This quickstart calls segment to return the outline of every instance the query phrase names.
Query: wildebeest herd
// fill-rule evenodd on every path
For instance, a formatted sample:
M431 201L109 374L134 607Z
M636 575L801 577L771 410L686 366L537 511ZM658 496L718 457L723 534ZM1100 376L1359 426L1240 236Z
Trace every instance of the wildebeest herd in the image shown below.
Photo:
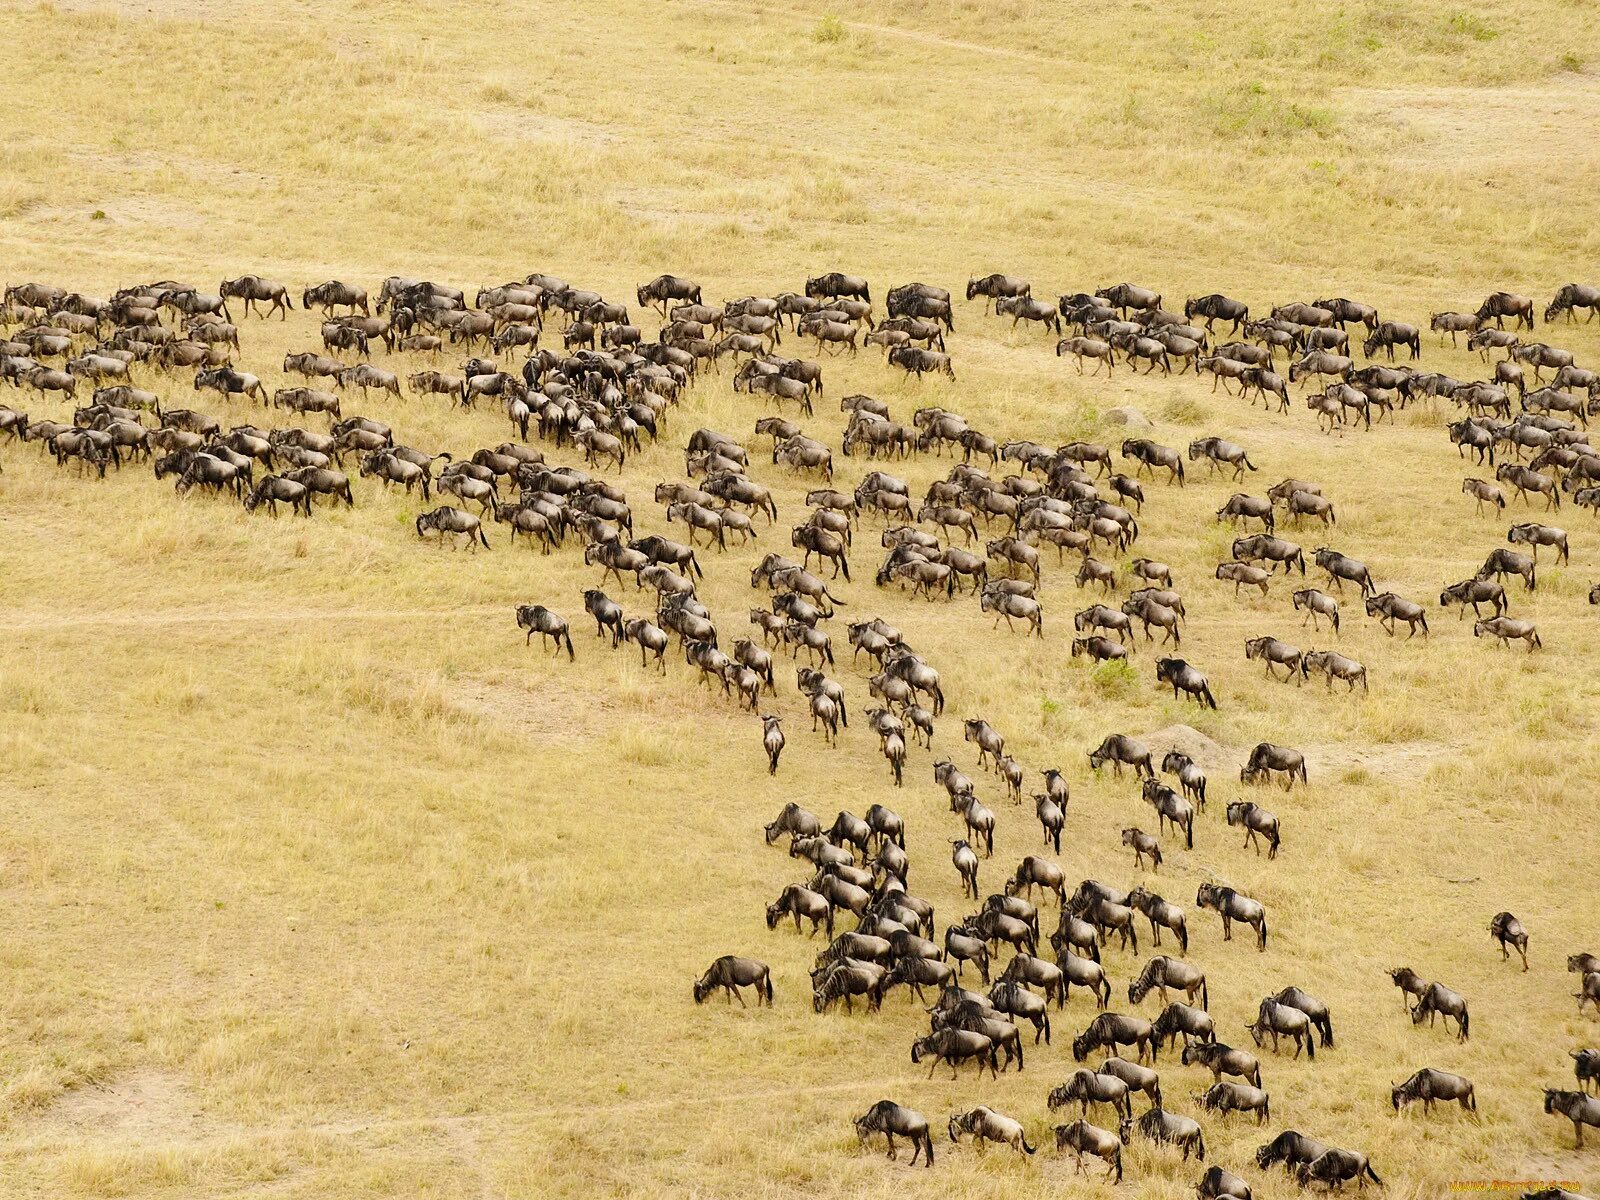
M1201 668L1179 656L1190 611L1171 566L1138 553L1147 486L1188 487L1194 474L1240 483L1259 470L1247 446L1213 435L1173 448L1146 437L1055 445L978 430L957 409L927 404L902 421L868 394L842 396L843 427L833 444L804 430L824 392L824 361L874 346L909 376L955 379L953 295L922 282L888 289L880 319L868 280L832 271L793 291L710 304L697 282L666 274L639 285L631 307L540 272L475 292L393 276L373 290L334 279L299 291L300 308L321 310L320 346L285 355L280 372L303 381L273 391L236 361L248 344L234 315L288 318L297 301L289 286L249 274L207 291L171 279L126 287L103 299L39 283L7 287L1 309L0 377L41 404L70 404L70 422L0 405L0 429L94 480L141 458L178 491L231 497L249 511L311 516L317 501L355 507L350 469L430 506L410 523L418 537L489 550L495 525L550 556L577 544L598 579L577 598L518 606L515 627L571 661L577 605L612 649L638 648L642 666L665 674L674 643L698 680L755 713L768 773L778 774L786 742L781 713L769 711L786 649L813 732L834 745L856 716L875 734L893 786L902 788L916 748L930 755L947 683L899 627L864 616L831 635L858 536L875 526L882 558L872 581L940 603L970 590L991 625L1046 638L1041 582L1052 564L1100 599L1074 614L1070 656L1122 663L1160 637L1155 683L1212 710L1218 697ZM1113 732L1080 765L1130 776L1158 828L1122 827L1119 841L1152 882L1124 891L1089 878L1072 884L1049 857L1028 854L987 897L981 883L999 815L949 755L919 773L949 798L951 862L974 911L937 929L932 906L912 893L903 820L883 804L827 822L790 802L764 832L805 870L766 907L767 926L828 937L810 978L813 1010L877 1010L896 987L928 1003L929 1030L908 1051L933 1072L1024 1070L1025 1045L1047 1044L1075 986L1093 998L1096 1014L1070 1042L1078 1068L1046 1097L1048 1110L1078 1103L1080 1119L1054 1128L1056 1149L1123 1178L1122 1148L1136 1137L1205 1161L1202 1124L1168 1106L1155 1065L1163 1050L1213 1076L1192 1107L1207 1119L1273 1121L1258 1051L1336 1052L1329 1007L1298 985L1263 996L1249 1021L1250 1050L1222 1040L1184 906L1155 893L1168 836L1191 850L1206 823L1242 830L1244 847L1276 860L1285 830L1264 804L1239 799L1208 815L1206 770L1186 754ZM1449 442L1496 474L1462 483L1477 507L1600 505L1600 455L1587 444L1587 417L1600 409L1600 377L1559 346L1535 339L1535 302L1497 291L1471 312L1432 314L1427 329L1479 353L1488 378L1467 381L1418 370L1424 331L1345 298L1281 304L1255 319L1246 303L1213 293L1168 310L1159 291L1126 283L1041 302L1026 281L997 273L969 281L964 299L1017 326L1044 325L1079 372L1208 373L1217 387L1287 412L1296 383L1323 431L1371 429L1410 406L1456 405ZM1283 534L1315 521L1330 542L1341 528L1334 489L1289 476L1262 492L1229 494L1215 515L1238 530L1214 579L1266 598L1281 575L1303 577L1285 609L1338 638L1347 583L1387 635L1430 638L1426 603L1382 587L1368 565L1331 545L1305 546ZM1535 590L1539 549L1567 562L1567 531L1531 520L1514 524L1473 573L1442 590L1438 606L1474 609L1473 636L1541 648L1534 623L1512 615L1505 579ZM654 485L660 533L635 530L636 503L621 484L631 457L664 436L685 396L729 365L732 391L766 406L747 440L704 427L684 438L684 478ZM769 463L815 484L786 547L764 553L749 580L771 598L749 611L750 635L729 640L696 592L714 553L771 537L780 507L750 466ZM506 442L469 450L417 450L383 421L344 409L403 390L469 409L492 403L510 425ZM1045 848L1059 855L1071 797L1067 769L1023 767L987 720L968 718L962 736L1011 808L1030 794ZM1368 1157L1289 1129L1261 1145L1256 1166L1282 1165L1303 1185L1381 1182ZM1344 654L1259 635L1241 647L1272 678L1372 690L1366 666ZM790 988L756 957L725 955L693 985L693 998L782 1003ZM1470 1037L1469 1002L1446 985L1394 968L1412 1022ZM1237 924L1262 955L1272 953L1267 907L1217 879L1194 896L1229 941ZM1600 1050L1572 1050L1578 1088L1544 1090L1545 1112L1600 1127ZM1240 785L1310 786L1314 774L1301 750L1262 741L1239 765ZM926 1117L885 1099L854 1121L858 1135L903 1139L931 1167L935 1141ZM1427 1066L1389 1089L1392 1107L1477 1104L1474 1082ZM1036 1152L1024 1122L981 1105L948 1117L947 1135ZM171 400L184 370L192 392L222 405L259 405L266 424L238 423ZM1600 289L1566 284L1543 312L1546 325L1600 309ZM949 454L952 466L920 496L891 471L898 460ZM1527 970L1529 934L1510 912L1489 919L1490 937ZM1250 1184L1217 1165L1198 1180L1199 1196L1249 1198ZM1600 1006L1600 959L1575 953L1579 1008ZM652 608L632 614L603 590L609 580L655 594ZM1167 934L1183 957L1138 958L1141 920L1156 948ZM835 454L869 464L854 488L837 487ZM833 677L845 652L872 667L849 687ZM1041 956L1041 908L1054 901L1058 921ZM785 338L814 346L815 359L786 357ZM436 369L447 347L469 355L453 372ZM274 424L282 410L326 426ZM1091 1105L1111 1113L1110 1129L1088 1122ZM1150 1019L1133 1012L1153 994L1161 1010ZM656 312L654 340L634 317ZM1109 1011L1124 986L1130 1012ZM986 991L962 986L971 968Z

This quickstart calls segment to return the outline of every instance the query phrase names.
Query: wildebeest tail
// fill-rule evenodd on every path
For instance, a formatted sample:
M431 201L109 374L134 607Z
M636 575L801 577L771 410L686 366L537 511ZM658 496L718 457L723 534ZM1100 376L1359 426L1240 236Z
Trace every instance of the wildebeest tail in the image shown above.
M1037 1149L1028 1144L1025 1134L1021 1138L1022 1149L1029 1155L1034 1155Z
M562 636L569 653L569 661L575 661L575 653L569 630L562 630Z
M1364 1175L1370 1178L1373 1182L1379 1186L1384 1186L1382 1181L1377 1175L1368 1161L1364 1166L1363 1171Z

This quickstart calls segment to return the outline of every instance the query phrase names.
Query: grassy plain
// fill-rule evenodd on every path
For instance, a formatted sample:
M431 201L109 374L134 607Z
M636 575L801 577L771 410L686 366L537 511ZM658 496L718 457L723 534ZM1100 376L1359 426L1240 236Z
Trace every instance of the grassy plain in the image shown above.
M804 984L815 943L764 929L760 908L800 872L758 830L790 798L822 814L888 803L909 822L914 887L946 917L966 911L946 855L955 828L919 750L900 793L859 725L832 752L809 734L790 676L773 706L790 718L783 770L766 777L756 721L696 686L680 662L663 681L582 628L578 554L452 553L411 536L415 506L362 480L355 510L274 523L198 497L182 503L138 469L95 484L14 445L0 448L0 899L0 1193L19 1196L859 1196L990 1197L1073 1187L1070 1160L944 1151L944 1115L980 1100L1025 1120L1037 1145L1050 1141L1043 1101L1090 1010L1079 998L1023 1076L928 1082L905 1058L921 1014L899 994L879 1017L813 1016ZM860 3L834 17L824 4L496 4L161 3L2 5L8 132L0 147L0 273L104 292L136 279L263 273L300 284L405 273L473 287L544 269L619 298L663 269L700 278L713 298L780 291L830 267L960 288L968 274L1005 269L1049 296L1127 278L1182 295L1221 290L1252 302L1351 294L1414 322L1503 286L1536 295L1600 274L1598 10L1571 0L1478 10L1451 1L1243 4ZM1209 672L1222 709L1201 716L1158 691L1144 650L1130 679L1068 661L1068 618L1082 603L1065 569L1046 569L1046 641L992 632L972 600L930 605L871 587L874 535L858 540L847 612L891 619L943 673L952 704L934 746L975 773L958 718L985 715L1029 768L1061 765L1074 786L1062 863L1071 879L1135 880L1117 830L1155 820L1128 785L1090 777L1082 753L1106 733L1192 725L1217 744L1210 814L1152 884L1190 908L1197 881L1221 876L1270 906L1275 944L1265 957L1190 911L1224 1037L1237 1043L1257 998L1293 981L1331 1002L1340 1045L1313 1064L1265 1057L1275 1123L1370 1152L1393 1197L1437 1197L1451 1180L1549 1178L1600 1186L1600 1160L1539 1110L1538 1086L1571 1081L1569 1050L1600 1037L1575 1011L1564 955L1596 945L1597 642L1585 592L1600 568L1590 515L1563 511L1575 553L1513 608L1539 621L1544 654L1500 653L1436 610L1429 641L1392 642L1348 603L1341 648L1370 666L1370 699L1271 683L1241 657L1242 638L1272 631L1306 646L1280 582L1267 600L1236 600L1210 577L1229 535L1208 520L1234 486L1198 478L1185 490L1151 487L1139 551L1172 563L1192 613L1184 655ZM1288 474L1322 481L1340 507L1336 543L1417 600L1472 572L1514 517L1475 517L1438 410L1326 438L1304 409L1272 417L1189 379L1079 379L1049 344L958 305L955 383L903 381L872 355L826 366L829 400L806 428L837 445L836 396L865 390L907 414L937 402L1008 438L1120 437L1098 414L1135 403L1170 445L1218 432L1249 446L1263 486ZM1313 786L1268 800L1287 830L1277 863L1244 852L1219 815L1241 754L1263 737L1305 749ZM681 441L698 424L745 435L760 410L721 379L699 386L624 480L646 527L666 533L648 489L681 473ZM883 1095L919 1107L941 1130L938 1169L912 1173L856 1149L847 1119ZM410 397L365 405L413 445L461 451L505 440L504 422ZM1404 962L1470 997L1474 1038L1411 1028L1383 972ZM774 964L775 1011L691 1005L690 980L725 951ZM1393 1116L1386 1087L1424 1064L1476 1079L1481 1115ZM746 572L782 527L712 563L703 592L729 638L754 602ZM283 351L313 346L316 325L298 311L288 323L249 321L241 361L274 387ZM524 649L510 610L536 600L573 616L575 666ZM1123 1192L1169 1200L1188 1193L1198 1169L1136 1144ZM1292 1186L1246 1165L1262 1130L1204 1117L1211 1154L1271 1197ZM1002 819L986 890L1037 844L1036 823L981 778ZM1484 927L1504 907L1533 931L1531 974L1501 964ZM1548 331L1590 365L1600 358L1600 325ZM1202 1075L1168 1064L1170 1106L1191 1113ZM807 485L758 460L789 522ZM1476 361L1427 340L1422 365L1471 377ZM919 493L949 462L923 458L902 470ZM1123 1010L1131 958L1108 953ZM867 671L839 666L859 713ZM262 414L207 401L236 422ZM870 467L840 459L846 486Z

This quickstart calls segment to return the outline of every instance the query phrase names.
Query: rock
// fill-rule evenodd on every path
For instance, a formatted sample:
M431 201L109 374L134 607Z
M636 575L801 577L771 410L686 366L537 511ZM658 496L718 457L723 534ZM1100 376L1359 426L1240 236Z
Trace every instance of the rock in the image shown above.
M1154 424L1136 408L1129 406L1111 408L1104 415L1104 419L1107 423L1139 428L1150 428Z

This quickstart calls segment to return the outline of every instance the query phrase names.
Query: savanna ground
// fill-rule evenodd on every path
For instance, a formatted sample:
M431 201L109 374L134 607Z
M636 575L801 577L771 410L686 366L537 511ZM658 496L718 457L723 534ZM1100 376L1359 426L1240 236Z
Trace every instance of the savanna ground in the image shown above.
M276 522L197 495L182 503L138 468L97 484L14 444L1 450L0 772L0 1194L140 1196L1019 1195L1073 1186L1070 1160L945 1148L945 1114L987 1101L1050 1142L1044 1103L1092 1009L1080 995L1022 1076L927 1080L906 1054L924 1019L900 992L878 1017L812 1014L805 976L818 943L763 927L761 907L801 871L759 829L790 798L824 815L886 802L908 819L913 885L945 918L966 911L947 857L956 828L919 750L898 793L859 722L834 752L810 734L790 674L772 707L788 716L789 748L777 779L766 777L756 719L697 686L679 660L662 680L584 629L578 551L455 553L411 535L417 505L359 480L356 509ZM991 269L1027 276L1042 297L1130 278L1182 296L1222 290L1254 304L1342 293L1414 322L1503 286L1537 296L1600 275L1600 16L1579 0L1478 9L1453 1L1245 4L858 3L834 17L822 5L283 3L3 4L6 134L0 149L0 274L105 293L132 280L261 272L300 285L401 273L474 287L547 269L621 300L660 270L695 276L714 298L782 291L825 268L952 287ZM1221 711L1199 715L1158 689L1144 648L1128 675L1068 661L1071 571L1046 560L1046 641L992 631L972 599L930 604L871 586L876 525L857 544L846 613L889 618L944 675L951 702L934 747L974 773L1002 819L985 891L1039 842L1031 810L1010 808L958 740L960 716L987 716L1030 770L1060 764L1074 787L1062 862L1069 878L1136 879L1116 832L1155 819L1126 782L1091 778L1082 753L1105 734L1192 725L1211 741L1212 809L1152 884L1186 905L1224 1038L1237 1043L1259 997L1293 981L1331 1002L1340 1044L1314 1064L1264 1056L1272 1129L1204 1116L1210 1155L1271 1196L1293 1186L1247 1163L1264 1134L1289 1126L1370 1154L1394 1197L1438 1197L1454 1179L1600 1179L1600 1159L1539 1110L1539 1085L1571 1086L1570 1050L1600 1037L1575 1011L1565 954L1600 948L1595 875L1597 642L1585 592L1600 571L1593 517L1563 510L1575 554L1512 609L1539 622L1544 654L1501 653L1436 609L1429 641L1392 642L1349 601L1341 649L1369 665L1371 698L1271 683L1240 654L1243 637L1272 632L1307 646L1280 580L1268 599L1236 599L1209 578L1230 534L1208 520L1234 485L1197 477L1184 491L1151 485L1138 552L1172 563L1192 613L1183 653L1210 674ZM941 403L1001 437L1121 439L1097 414L1137 404L1170 445L1218 432L1251 448L1254 492L1287 474L1321 481L1340 507L1335 543L1404 595L1429 601L1500 543L1511 518L1474 516L1439 410L1413 410L1371 432L1322 436L1305 408L1271 416L1190 379L1079 379L1040 336L957 306L957 382L905 382L874 354L826 366L829 398L805 427L837 446L839 394L865 390L896 412ZM1306 750L1312 786L1261 798L1284 818L1286 846L1275 864L1244 851L1220 818L1242 753L1264 737ZM722 376L699 385L623 479L646 530L667 532L649 488L682 473L681 442L699 424L746 436L760 409ZM912 1172L856 1148L848 1118L886 1095L926 1112L941 1135L937 1169ZM707 559L706 598L729 640L744 630L749 565L801 514L804 483L756 456L755 476L777 488L784 522L757 547ZM417 447L465 450L505 440L503 420L409 397L358 405ZM1404 962L1468 995L1474 1039L1411 1028L1384 970ZM775 1010L691 1004L689 982L725 951L774 964ZM1387 1086L1425 1064L1474 1077L1481 1115L1393 1116ZM1268 904L1274 944L1264 956L1192 908L1197 881L1222 877ZM315 323L299 312L287 324L247 322L241 363L276 387L281 353L315 344ZM537 600L574 618L576 665L525 649L511 607ZM1180 1197L1200 1171L1139 1143L1129 1150L1127 1194ZM1484 927L1504 907L1533 931L1531 974L1501 964ZM1166 1063L1168 1105L1187 1114L1208 1076ZM1600 325L1548 331L1587 365L1600 360ZM1481 365L1428 339L1422 365L1474 378ZM1132 958L1107 952L1121 1010ZM904 464L916 493L949 461ZM263 416L208 396L202 405L238 423ZM840 664L858 714L866 669ZM195 396L177 375L157 385L180 404ZM870 467L840 459L846 487Z

